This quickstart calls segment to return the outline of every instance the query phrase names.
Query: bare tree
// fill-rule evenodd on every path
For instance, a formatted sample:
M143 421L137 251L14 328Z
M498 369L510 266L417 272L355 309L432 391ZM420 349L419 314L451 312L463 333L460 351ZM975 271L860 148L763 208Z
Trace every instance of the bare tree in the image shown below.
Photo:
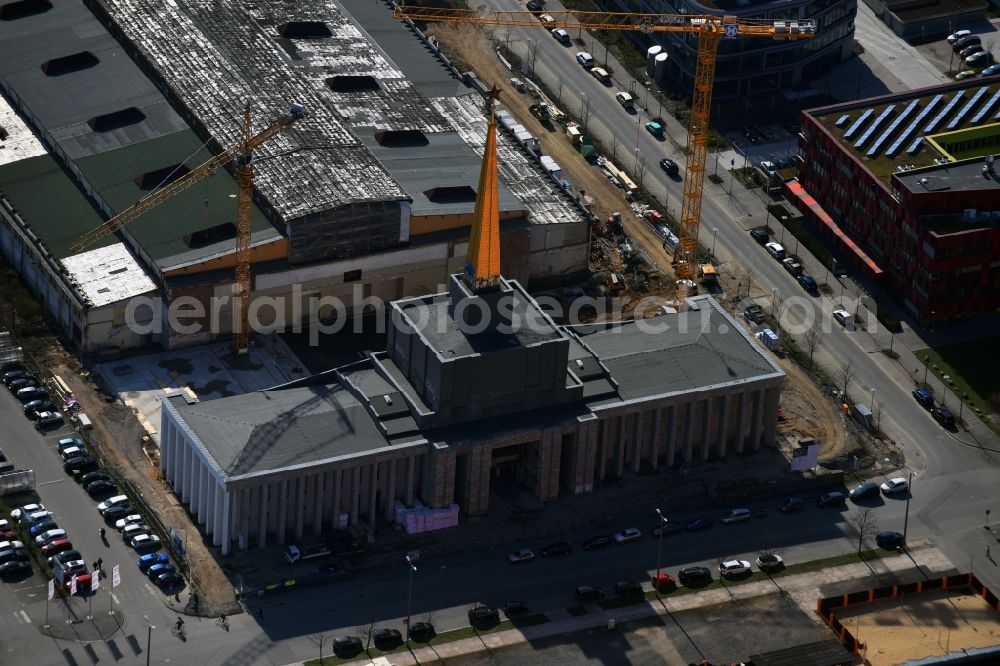
M557 83L556 88L557 86L557 97L561 105L562 102L562 94L565 83L561 77Z
M612 147L613 161L617 162L617 155L618 143L616 135L612 132Z
M585 135L588 131L588 127L592 104L591 98L584 95L581 101L581 122Z
M644 176L646 172L646 164L644 159L639 159L636 164L636 173L637 183L640 191L643 187Z
M527 49L527 63L528 73L530 76L534 76L534 69L537 58L540 45L540 40L532 38L528 40Z
M852 514L849 519L850 525L854 528L858 535L859 542L858 547L858 555L860 555L865 540L870 539L878 533L877 517L875 516L872 508L866 507Z
M808 352L810 363L812 365L814 353L818 350L822 343L822 332L819 326L813 324L806 332L803 341L804 348Z
M848 358L845 362L840 365L835 377L838 389L842 391L842 400L848 400L848 391L855 378L855 369L853 359Z
M324 662L323 648L328 639L327 635L323 633L320 633L309 636L309 641L319 648L319 652L320 654L319 659L321 666Z
M365 638L365 649L366 653L370 649L372 637L375 630L375 622L372 618L369 623L357 626L355 630Z

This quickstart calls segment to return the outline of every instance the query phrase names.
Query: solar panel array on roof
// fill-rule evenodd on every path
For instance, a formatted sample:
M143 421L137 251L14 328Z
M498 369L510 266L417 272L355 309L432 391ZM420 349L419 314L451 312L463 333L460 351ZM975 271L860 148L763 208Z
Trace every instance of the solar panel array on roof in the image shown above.
M921 136L916 138L911 145L907 148L907 153L912 155L916 153L920 147L923 141L924 137Z
M882 112L868 128L864 133L857 141L854 145L856 149L861 147L872 135L880 126L883 121L894 111L896 104L891 104L885 108Z
M965 92L964 90L959 90L952 99L930 123L923 129L923 133L925 134L933 132L937 127L957 105L963 97Z
M971 120L970 123L976 124L982 121L993 107L1000 101L1000 89L998 89L991 98L977 113Z
M871 115L874 111L874 109L867 109L851 126L844 134L844 139L850 139Z
M866 157L873 157L878 151L881 146L892 134L899 126L903 122L914 112L918 105L920 99L913 99L910 103L895 119L886 130L872 145L866 153Z
M838 127L842 127L849 120L850 116L849 114L844 114L838 118L835 124Z
M955 129L965 116L988 91L988 87L983 87L978 90L968 102L954 118L949 123L946 127L946 129L951 130Z
M890 147L886 152L887 156L891 157L898 153L899 149L907 139L911 136L918 126L943 98L943 94L939 94L934 97L917 117L904 131Z

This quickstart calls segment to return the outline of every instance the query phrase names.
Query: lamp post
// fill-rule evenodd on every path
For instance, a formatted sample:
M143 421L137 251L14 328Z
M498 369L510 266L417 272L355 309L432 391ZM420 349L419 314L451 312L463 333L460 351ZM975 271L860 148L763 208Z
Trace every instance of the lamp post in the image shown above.
M912 472L908 472L908 476L907 495L905 508L903 532L904 542L906 538L907 533L910 499L912 495Z
M654 579L654 586L657 598L660 597L660 584L661 563L662 541L664 526L667 520L662 514L661 510L657 508L655 511L660 521L659 528L657 554L657 564L656 575Z
M711 252L711 253L714 258L714 250L716 239L717 233L720 229L718 227L714 227L712 230L713 236L713 240Z
M409 577L407 601L406 635L406 642L408 648L409 646L411 615L412 587L413 585L413 574L418 570L411 560L410 555L406 555L405 560L409 567Z
M874 405L876 388L872 388L871 391L871 405L870 410L874 415Z
M638 162L640 150L637 147L634 151L635 159L633 173L637 175L638 173Z
M148 616L148 614L144 614L144 618L147 623L148 627L147 636L146 662L146 666L150 666L150 660L151 656L150 652L151 640L151 632L155 627Z
M772 316L776 316L777 300L777 287L772 288Z
M831 271L831 267L836 280L836 265L837 261L835 258L831 258L831 266L827 268L826 276L824 279L824 283L828 283L828 279Z

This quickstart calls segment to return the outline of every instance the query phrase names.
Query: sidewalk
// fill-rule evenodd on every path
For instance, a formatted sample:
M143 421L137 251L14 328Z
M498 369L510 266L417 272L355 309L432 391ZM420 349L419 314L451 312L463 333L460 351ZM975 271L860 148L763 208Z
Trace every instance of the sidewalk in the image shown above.
M950 561L935 548L925 547L909 553L864 563L851 564L833 568L672 597L668 594L660 601L653 601L607 610L593 604L587 604L588 614L572 617L565 608L543 611L550 621L539 625L497 632L430 646L414 643L412 651L397 651L388 658L396 666L414 666L502 648L559 635L608 627L612 620L616 624L708 606L717 605L779 592L787 594L801 609L810 614L814 612L817 599L831 593L831 586L846 590L886 584L891 580L913 580L955 569ZM358 660L367 659L362 654Z

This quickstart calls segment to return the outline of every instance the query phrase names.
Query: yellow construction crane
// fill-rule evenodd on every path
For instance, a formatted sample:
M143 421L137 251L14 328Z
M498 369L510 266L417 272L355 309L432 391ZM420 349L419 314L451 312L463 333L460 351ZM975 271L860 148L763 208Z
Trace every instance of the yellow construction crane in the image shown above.
M682 200L680 239L675 270L680 286L696 278L698 239L703 187L706 168L711 97L719 40L726 38L768 37L775 39L794 39L809 38L815 36L815 22L810 20L788 21L763 20L714 15L647 14L639 13L578 11L546 11L555 21L542 24L536 17L537 11L503 11L481 12L476 10L397 5L393 17L419 22L443 22L479 25L624 31L694 33L699 37L688 137L687 159Z
M240 139L237 143L193 169L180 178L153 192L101 225L82 236L71 248L74 253L79 252L100 239L115 233L142 215L236 159L236 179L238 184L236 238L235 298L239 308L239 315L234 333L233 350L236 355L243 355L248 351L249 332L250 258L249 254L251 233L250 226L253 186L253 151L269 138L305 115L305 108L299 104L292 104L289 113L272 121L269 126L254 135L252 126L250 104L246 104Z

